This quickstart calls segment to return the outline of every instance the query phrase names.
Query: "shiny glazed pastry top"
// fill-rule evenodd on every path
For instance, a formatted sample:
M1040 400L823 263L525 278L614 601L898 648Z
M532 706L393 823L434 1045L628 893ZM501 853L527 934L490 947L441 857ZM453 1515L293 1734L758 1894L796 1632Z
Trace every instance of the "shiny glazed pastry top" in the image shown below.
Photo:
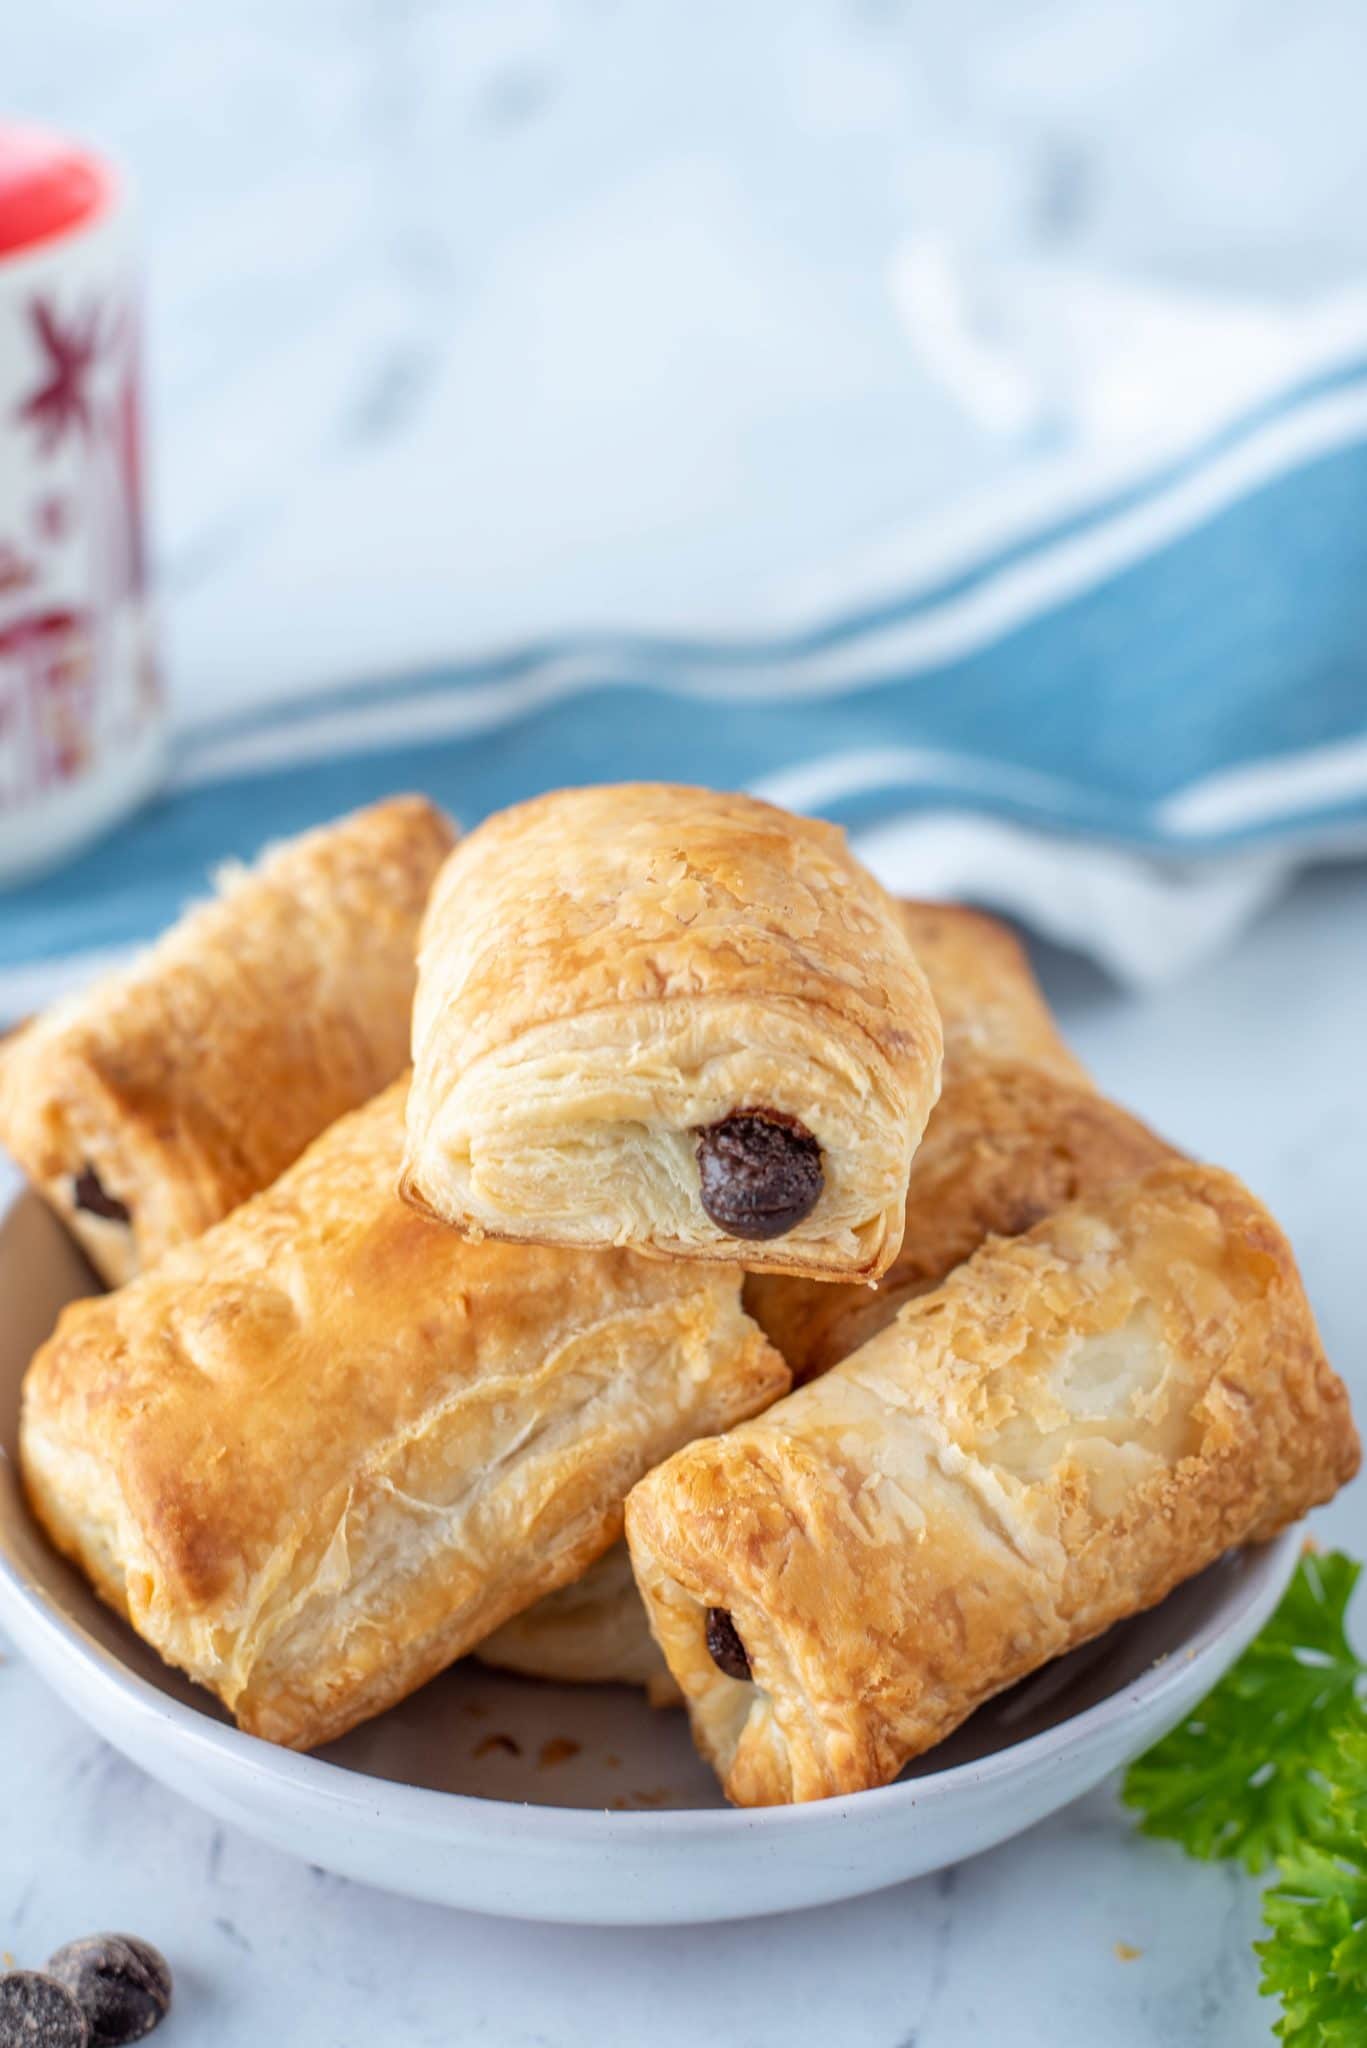
M417 1206L470 1234L589 1246L617 1244L663 1254L848 1278L877 1276L897 1254L910 1160L938 1091L942 1039L933 1002L892 901L851 855L839 830L744 797L668 785L639 784L557 792L493 817L458 848L439 876L424 925L414 1017L414 1071L402 1192Z

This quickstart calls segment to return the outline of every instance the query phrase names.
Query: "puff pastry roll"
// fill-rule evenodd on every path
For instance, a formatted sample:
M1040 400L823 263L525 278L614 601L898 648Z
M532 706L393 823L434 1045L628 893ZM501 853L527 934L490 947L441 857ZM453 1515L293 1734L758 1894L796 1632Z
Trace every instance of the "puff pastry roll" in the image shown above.
M875 1287L815 1284L791 1275L753 1275L746 1285L746 1304L802 1382L823 1372L891 1322L906 1301L936 1285L990 1235L1015 1236L1067 1201L1099 1192L1176 1154L1158 1136L1094 1092L1085 1070L1060 1035L1022 947L1004 924L958 905L905 901L900 906L905 928L929 980L944 1034L944 1085L911 1168L900 1253Z
M843 1364L728 1436L689 1447L641 1482L627 1502L627 1538L654 1629L689 1705L697 1740L741 1805L809 1800L884 1784L998 1690L1165 1594L1233 1544L1266 1539L1331 1494L1355 1472L1359 1453L1344 1390L1325 1360L1289 1247L1266 1212L1231 1175L1180 1162L1054 1215L1014 1241L993 1241Z
M217 897L187 915L140 960L28 1024L0 1049L0 1140L66 1221L103 1277L118 1285L273 1181L325 1127L396 1079L405 1069L419 923L431 883L456 836L449 819L422 798L401 796L276 847L253 868L226 874Z
M1004 924L956 905L908 902L899 908L940 1013L945 1044L945 1083L911 1167L902 1250L876 1286L813 1280L790 1274L751 1274L746 1281L744 1302L801 1382L827 1370L893 1320L905 1302L935 1286L990 1235L1016 1235L1071 1199L1096 1193L1176 1155L1143 1125L1093 1092L1084 1070L1060 1036L1022 946ZM634 1680L659 1699L666 1672L629 1569L611 1568L612 1553L576 1588L568 1588L516 1617L481 1654L527 1675L551 1679Z
M586 1246L620 1244L659 1254L842 1278L874 1278L896 1256L910 1160L939 1087L939 1018L892 901L849 854L842 832L742 796L645 784L564 791L495 816L463 843L441 872L425 922L414 1016L414 1073L403 1189L408 1200L468 1233Z
M1091 1090L1019 1062L960 1066L947 1054L945 1084L911 1168L902 1249L876 1287L818 1283L792 1276L752 1275L746 1280L745 1305L787 1360L799 1383L823 1373L893 1321L906 1302L935 1287L990 1236L1014 1237L1069 1201L1094 1195L1176 1155L1166 1143L1134 1118Z
M682 1443L753 1413L787 1388L788 1372L740 1307L738 1274L632 1256L470 1243L403 1206L393 1192L402 1150L404 1081L321 1137L275 1185L121 1291L70 1306L26 1375L20 1432L21 1467L33 1507L51 1537L159 1653L217 1694L247 1731L299 1748L321 1744L400 1699L541 1594L575 1578L621 1534L624 1495L639 1476Z
M620 1542L598 1559L577 1582L560 1588L517 1615L477 1646L476 1655L485 1664L537 1679L573 1683L621 1683L644 1687L653 1706L678 1704L681 1697L651 1632L633 1575L625 1543Z
M1088 1073L1063 1039L1034 974L1027 953L1011 929L997 919L961 905L904 899L898 905L904 929L929 983L941 1018L946 1072L994 1060L1031 1065L1078 1086L1088 1085Z

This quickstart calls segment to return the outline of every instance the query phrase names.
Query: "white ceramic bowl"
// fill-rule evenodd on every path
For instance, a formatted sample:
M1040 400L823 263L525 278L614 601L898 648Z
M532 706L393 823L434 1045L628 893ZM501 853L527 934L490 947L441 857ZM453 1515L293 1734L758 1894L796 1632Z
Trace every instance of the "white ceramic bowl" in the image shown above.
M798 1908L865 1893L965 1858L1012 1835L1083 1793L1166 1731L1217 1679L1271 1613L1294 1567L1299 1541L1294 1531L1267 1548L1230 1555L1167 1601L1004 1694L893 1787L798 1808L730 1811L691 1746L682 1713L655 1713L630 1689L542 1686L462 1664L403 1704L316 1756L296 1756L236 1731L207 1696L163 1666L50 1550L24 1507L13 1457L22 1369L65 1301L93 1287L90 1271L37 1200L21 1197L0 1228L0 1625L71 1708L145 1770L221 1818L321 1867L407 1895L502 1915L582 1923L655 1924L730 1919Z

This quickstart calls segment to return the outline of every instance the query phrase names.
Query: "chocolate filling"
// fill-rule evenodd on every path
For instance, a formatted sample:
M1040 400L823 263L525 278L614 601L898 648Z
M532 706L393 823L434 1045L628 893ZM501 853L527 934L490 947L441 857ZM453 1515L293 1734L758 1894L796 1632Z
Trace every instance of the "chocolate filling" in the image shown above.
M729 1611L711 1606L706 1612L705 1634L706 1646L714 1664L726 1675L739 1681L748 1682L752 1676L749 1656Z
M824 1183L821 1147L802 1123L773 1110L740 1110L696 1133L702 1207L711 1220L729 1235L748 1240L767 1240L784 1234L810 1214L820 1197Z
M107 1192L93 1167L87 1162L82 1171L75 1179L73 1193L76 1208L107 1220L127 1224L131 1221L131 1214L126 1205Z

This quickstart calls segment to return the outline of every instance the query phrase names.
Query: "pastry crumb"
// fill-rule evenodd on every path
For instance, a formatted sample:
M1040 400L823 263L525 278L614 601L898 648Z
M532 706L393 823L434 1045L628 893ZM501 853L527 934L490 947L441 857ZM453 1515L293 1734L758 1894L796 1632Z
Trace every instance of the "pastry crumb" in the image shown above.
M522 1753L520 1744L512 1737L501 1733L488 1735L476 1746L472 1754L478 1760L495 1753L505 1754L512 1757L520 1757Z
M1123 1962L1130 1962L1141 1958L1143 1953L1142 1949L1124 1941L1116 1941L1114 1945L1114 1952L1117 1959Z
M578 1741L565 1737L557 1737L547 1740L542 1746L539 1757L539 1768L549 1768L569 1760L580 1753L582 1746Z

